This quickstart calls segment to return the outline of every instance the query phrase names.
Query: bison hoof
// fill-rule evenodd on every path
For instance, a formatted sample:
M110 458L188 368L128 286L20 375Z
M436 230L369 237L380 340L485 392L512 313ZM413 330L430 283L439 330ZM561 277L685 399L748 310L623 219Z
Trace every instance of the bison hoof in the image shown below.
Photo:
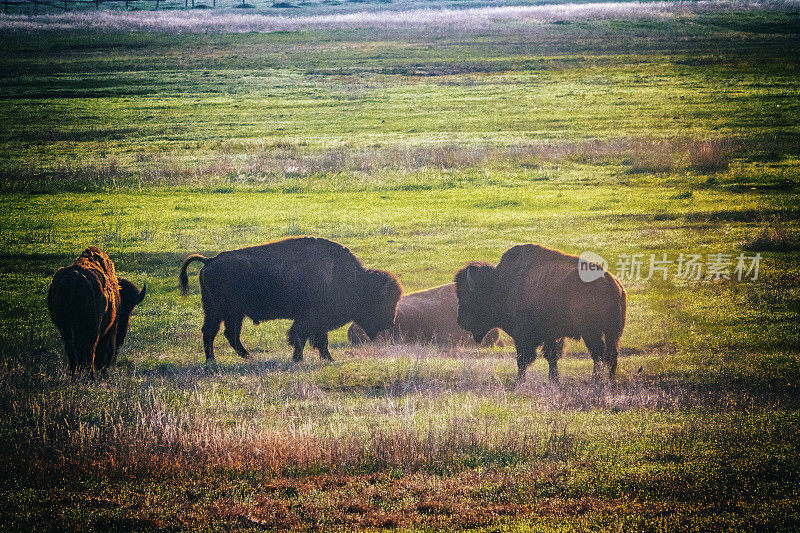
M240 357L244 359L248 359L249 357L249 353L246 351L237 351L237 353Z
M217 372L218 368L216 361L214 358L209 358L211 359L206 359L205 363L203 367L204 371L212 374Z

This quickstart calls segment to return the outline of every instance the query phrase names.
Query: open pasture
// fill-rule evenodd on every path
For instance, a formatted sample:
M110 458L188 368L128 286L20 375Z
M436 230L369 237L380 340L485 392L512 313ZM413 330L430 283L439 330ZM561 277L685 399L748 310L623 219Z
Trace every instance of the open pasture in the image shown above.
M791 3L718 10L688 6L658 14L492 20L484 24L294 28L274 33L173 33L162 27L130 33L107 28L17 29L6 34L0 72L0 530L368 530L591 531L795 531L799 525L800 241L798 235L800 17ZM253 357L240 360L219 334L216 374L204 371L197 264L190 267L189 297L180 298L176 273L184 258L310 233L347 245L367 266L399 273L407 292L445 283L469 260L496 261L514 243L537 242L573 253L597 251L617 274L625 257L642 253L642 276L647 278L650 256L672 260L666 278L625 279L630 301L617 381L594 380L584 344L569 342L560 385L547 384L546 362L538 358L518 388L513 347L348 346L344 328L331 333L332 364L307 347L303 363L292 363L284 321L244 325L243 342ZM130 332L107 382L68 382L58 334L48 319L44 298L52 275L91 243L108 251L120 274L149 290L132 317ZM732 279L688 281L677 276L679 254L730 254ZM758 279L733 273L738 254L760 257Z

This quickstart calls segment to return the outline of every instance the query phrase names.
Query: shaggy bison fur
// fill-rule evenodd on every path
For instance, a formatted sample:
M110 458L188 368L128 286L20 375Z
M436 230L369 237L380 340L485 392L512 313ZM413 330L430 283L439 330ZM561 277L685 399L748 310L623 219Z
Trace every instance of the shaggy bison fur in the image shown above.
M550 381L558 381L557 360L563 353L565 337L584 340L594 362L594 374L598 372L598 361L607 364L610 377L614 376L617 365L619 341L625 324L626 310L626 292L618 280L606 271L601 278L586 283L579 278L579 257L538 245L528 244L513 247L504 253L497 267L484 263L470 263L454 275L458 300L458 324L472 332L478 342L491 328L500 327L512 337L516 345L518 369L518 382L524 379L525 370L535 358L538 347L543 345L544 356L549 364Z
M392 327L398 301L402 294L402 287L397 277L389 272L364 268L360 262L347 248L326 239L307 237L285 239L258 246L224 252L212 258L195 255L188 256L181 267L179 278L182 291L186 295L188 284L187 266L194 261L205 263L198 275L205 318L202 329L206 361L214 361L213 343L221 323L225 323L225 336L234 350L243 358L249 355L241 343L240 334L243 320L246 315L256 324L262 321L277 319L294 319L288 333L288 342L294 349L294 360L301 360L307 339L319 352L321 358L331 360L328 344L328 332L354 320L372 339L380 331Z
M78 257L73 265L59 269L55 274L48 290L47 303L50 317L57 328L64 343L71 379L75 377L76 369L87 370L92 379L97 371L103 371L116 360L117 351L124 341L127 333L130 317L134 307L142 301L146 293L146 286L140 291L130 281L117 277L114 264L104 252L95 247L89 247Z
M395 322L393 327L378 334L376 340L384 342L435 344L442 346L460 345L473 343L473 337L471 333L461 328L457 322L458 301L454 282L444 285L403 295L398 304ZM360 345L368 340L367 335L357 324L352 324L348 330L348 338L352 345ZM487 347L503 342L499 340L500 331L496 328L489 331L480 344Z

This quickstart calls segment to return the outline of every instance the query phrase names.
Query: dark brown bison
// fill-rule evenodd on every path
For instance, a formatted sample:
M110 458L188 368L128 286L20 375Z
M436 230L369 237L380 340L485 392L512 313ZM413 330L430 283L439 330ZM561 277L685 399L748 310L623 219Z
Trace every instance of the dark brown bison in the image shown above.
M454 282L444 285L403 295L398 303L395 322L393 327L378 334L376 340L387 342L398 342L432 344L447 346L472 343L474 338L471 333L461 328L457 322L458 301ZM362 344L368 340L366 333L356 324L352 324L348 330L348 338L352 345ZM479 344L486 347L492 346L499 342L499 329L491 329Z
M353 321L359 324L370 338L393 325L397 303L402 294L402 288L397 277L389 272L364 268L358 259L345 247L322 238L301 237L285 239L259 246L224 252L212 258L195 255L188 256L181 267L179 278L182 293L186 294L188 285L187 266L193 261L204 262L199 277L205 319L202 328L206 360L214 362L213 343L221 323L225 322L225 337L240 357L247 357L249 352L241 345L240 334L244 316L250 317L256 325L261 321L277 319L293 319L294 323L288 331L288 343L294 347L294 360L301 360L307 339L319 352L321 358L331 360L328 344L328 332Z
M133 308L142 301L146 293L146 286L140 291L129 281L116 276L114 264L104 252L94 247L89 247L78 257L73 265L59 269L55 274L48 291L47 301L49 313L63 340L71 378L75 377L76 369L87 370L93 379L96 371L103 371L116 360L117 350L124 341Z
M582 281L579 274L579 258L538 245L528 244L513 247L504 253L497 267L484 263L470 263L454 275L458 299L458 324L474 334L476 341L481 339L491 328L500 327L513 338L517 349L518 381L524 379L525 370L535 358L538 347L543 345L544 356L549 364L549 376L552 381L558 381L557 362L563 351L565 337L583 339L594 361L594 373L598 372L598 362L606 362L611 378L616 372L619 340L624 328L626 313L626 292L618 280L608 272L603 272L601 277L590 282Z

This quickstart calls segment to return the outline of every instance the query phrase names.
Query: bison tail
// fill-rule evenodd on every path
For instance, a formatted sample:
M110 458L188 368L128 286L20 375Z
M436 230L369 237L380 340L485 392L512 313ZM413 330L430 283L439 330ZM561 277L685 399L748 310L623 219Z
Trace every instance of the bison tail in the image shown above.
M186 296L188 292L188 278L187 269L189 264L194 261L199 261L205 264L208 260L207 258L198 254L194 254L187 257L184 261L181 267L179 277L179 282L182 296Z

